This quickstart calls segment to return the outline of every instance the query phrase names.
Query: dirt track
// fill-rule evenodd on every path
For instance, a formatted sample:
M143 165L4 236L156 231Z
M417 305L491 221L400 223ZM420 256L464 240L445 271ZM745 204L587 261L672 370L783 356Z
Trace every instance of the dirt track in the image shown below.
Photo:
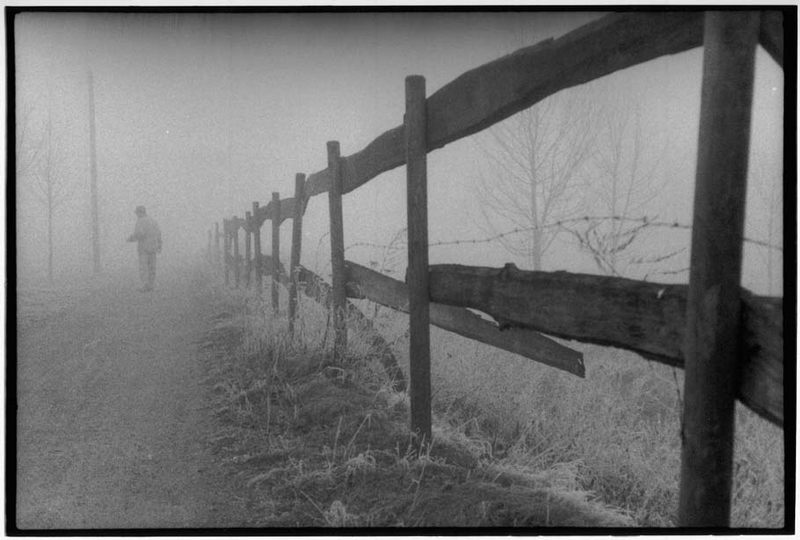
M17 419L17 527L22 528L129 528L224 527L244 525L245 511L231 480L214 463L207 445L216 425L204 395L202 364L197 344L209 322L209 315L190 293L188 279L163 281L154 293L139 293L132 282L119 287L105 287L82 300L79 305L30 328L18 336Z

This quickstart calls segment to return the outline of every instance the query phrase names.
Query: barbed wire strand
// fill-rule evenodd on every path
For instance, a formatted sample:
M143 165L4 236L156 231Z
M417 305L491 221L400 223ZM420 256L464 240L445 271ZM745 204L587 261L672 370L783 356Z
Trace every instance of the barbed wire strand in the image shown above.
M472 239L464 239L430 242L428 247L436 247L452 245L469 245L489 243L511 235L558 227L566 228L566 224L595 221L612 221L640 223L644 225L656 227L676 229L691 230L692 226L675 221L671 222L652 220L646 217L640 218L630 218L619 216L582 216L584 217L565 219L540 226L524 227L518 227L489 237ZM744 242L783 252L783 248L760 240L743 237ZM385 249L392 246L388 244L381 244L369 242L357 242L347 246L346 249L361 247L368 247ZM393 244L399 248L407 244L399 240Z

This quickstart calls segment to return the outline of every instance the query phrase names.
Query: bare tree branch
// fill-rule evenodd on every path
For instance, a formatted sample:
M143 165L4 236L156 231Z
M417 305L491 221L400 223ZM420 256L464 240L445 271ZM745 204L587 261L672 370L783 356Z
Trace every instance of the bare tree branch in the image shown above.
M53 230L56 211L73 197L75 190L75 185L70 180L70 175L67 169L67 154L53 133L52 113L48 110L48 116L40 136L34 139L28 139L37 141L33 146L34 152L25 151L31 160L26 166L25 179L31 182L24 182L28 189L45 209L47 228L48 256L48 276L51 282L53 278L53 253L54 249ZM24 137L30 137L30 129L32 122L28 121L23 130Z
M654 185L653 179L658 162L650 153L642 132L641 115L638 107L608 111L604 120L602 142L592 160L596 174L586 194L600 213L626 218L643 207L659 193L661 187ZM589 253L600 271L612 275L624 275L631 264L658 263L677 255L682 249L667 256L635 257L629 253L650 227L652 220L645 217L642 222L632 224L624 219L614 219L586 224L584 229L572 231L581 249Z
M503 237L500 242L508 252L527 259L535 270L541 269L544 256L562 230L543 227L546 223L575 215L580 209L581 201L578 195L585 175L585 167L593 151L596 131L596 105L582 95L583 89L557 94L497 125L478 143L491 166L497 170L489 182L483 173L476 188L481 199L481 211L484 222L495 232L498 221L522 229L530 229L529 236Z

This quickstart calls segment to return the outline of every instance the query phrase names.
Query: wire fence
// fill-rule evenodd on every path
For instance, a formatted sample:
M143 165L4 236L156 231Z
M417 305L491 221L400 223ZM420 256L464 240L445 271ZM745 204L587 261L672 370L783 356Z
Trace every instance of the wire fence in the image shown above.
M538 226L524 227L517 227L504 232L481 238L434 241L428 243L429 247L433 247L490 243L512 235L554 228L567 228L568 224L608 221L639 223L649 227L690 230L693 226L675 221L660 221L646 217L633 218L611 215L613 216L585 216L560 220ZM369 242L357 242L348 245L346 249L365 247L384 249L406 245L403 240L395 238L393 242L384 244ZM744 242L783 252L783 247L772 244L765 241L743 237Z
M619 236L631 234L629 240L634 239L633 231L638 232L647 228L676 229L691 231L692 225L674 221L666 221L646 216L636 218L614 215L599 216L594 214L559 220L538 226L518 227L499 233L477 238L430 241L428 247L438 247L487 244L519 234L528 233L538 230L560 228L575 235L574 225L587 224L587 230L604 222L613 222L635 224L634 230L626 231L617 231ZM395 258L391 255L406 249L407 245L404 229L400 229L388 243L364 242L357 242L347 245L345 251L360 248L378 249L383 251L383 265L373 261L372 266L380 266L382 271L391 271L389 267L395 266L389 259ZM650 257L630 257L627 264L637 265L654 264L668 260L686 251L686 247ZM743 237L743 242L783 253L783 247L761 240ZM689 271L689 266L680 268L649 271L647 275L679 275Z

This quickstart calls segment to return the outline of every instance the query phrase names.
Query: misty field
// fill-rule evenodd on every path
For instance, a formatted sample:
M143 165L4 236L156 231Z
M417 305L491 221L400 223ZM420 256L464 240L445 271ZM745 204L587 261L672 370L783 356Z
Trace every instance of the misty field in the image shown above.
M585 380L432 328L432 361L434 440L430 461L447 472L423 482L426 461L410 458L398 440L407 440L407 396L391 391L363 333L351 322L347 366L329 366L332 331L325 311L308 299L302 300L296 340L286 339L285 313L275 319L267 302L251 293L216 289L215 300L228 317L221 322L217 348L228 360L212 368L220 409L229 427L222 438L227 462L241 464L239 472L263 503L261 525L374 526L453 524L459 515L471 526L608 526L675 527L680 463L680 410L682 371L643 360L635 354L615 349L569 343L584 353L587 371ZM784 464L782 431L737 404L734 493L732 527L782 527L784 518ZM454 500L430 499L432 490L453 488L461 473L481 479L481 489L509 488L509 495L522 484L552 491L549 496L576 497L587 505L572 522L537 522L535 503L528 508L517 499L495 504L488 492L475 496L491 508L517 508L507 514L488 513L482 519L468 520L474 500L458 490ZM407 371L407 317L362 300L359 305L390 343L403 368ZM418 499L441 505L440 511L453 513L443 523L420 513ZM407 500L390 494L405 482L414 487ZM600 511L607 512L608 522L592 521ZM251 460L269 467L245 466Z
M24 523L31 528L68 526L335 527L705 527L782 528L786 521L785 445L783 311L784 185L796 180L785 164L784 126L795 127L784 105L784 32L797 12L790 7L718 11L497 10L292 13L288 10L33 12L11 7L8 18L15 100L13 144L17 292L19 472ZM294 304L297 281L302 282L298 318Z
M70 308L77 301L81 293L73 287L59 287L51 284L51 286L29 287L17 289L16 308L17 323L22 329L40 324L48 318Z

